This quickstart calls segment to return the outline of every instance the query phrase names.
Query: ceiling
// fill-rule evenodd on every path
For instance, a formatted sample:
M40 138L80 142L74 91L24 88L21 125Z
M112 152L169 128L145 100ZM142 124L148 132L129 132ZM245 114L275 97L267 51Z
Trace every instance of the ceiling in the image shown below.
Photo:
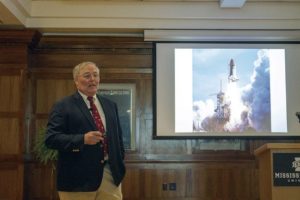
M139 35L146 30L169 29L184 30L292 30L300 30L300 0L191 0L0 0L0 29L22 28L37 29L44 34L116 34Z

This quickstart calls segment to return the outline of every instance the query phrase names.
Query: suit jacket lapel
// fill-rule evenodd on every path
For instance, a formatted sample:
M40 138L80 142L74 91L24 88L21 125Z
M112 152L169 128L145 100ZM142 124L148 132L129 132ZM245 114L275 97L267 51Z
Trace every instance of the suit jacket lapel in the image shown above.
M92 127L96 130L97 130L97 128L95 124L94 120L91 114L89 109L88 108L81 95L80 95L77 91L74 95L75 102L83 114L87 119L90 123Z

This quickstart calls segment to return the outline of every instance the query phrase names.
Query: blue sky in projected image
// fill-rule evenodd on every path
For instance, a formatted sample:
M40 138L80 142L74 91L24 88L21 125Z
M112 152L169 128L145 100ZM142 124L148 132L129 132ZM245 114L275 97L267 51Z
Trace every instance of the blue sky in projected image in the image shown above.
M194 49L193 52L193 93L193 97L194 101L210 99L215 99L215 96L210 95L215 94L220 91L220 81L222 81L223 92L226 88L228 83L229 65L230 59L233 59L235 63L236 73L239 80L237 83L240 89L250 83L250 77L252 76L254 67L254 61L257 60L257 53L260 49Z

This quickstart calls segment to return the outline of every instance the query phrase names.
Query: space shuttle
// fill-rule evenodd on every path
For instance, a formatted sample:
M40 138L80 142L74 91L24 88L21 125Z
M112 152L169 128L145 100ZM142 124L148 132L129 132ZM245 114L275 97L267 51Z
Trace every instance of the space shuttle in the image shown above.
M235 64L233 59L231 59L229 65L230 69L228 79L229 82L235 82L239 80L237 77L236 72Z

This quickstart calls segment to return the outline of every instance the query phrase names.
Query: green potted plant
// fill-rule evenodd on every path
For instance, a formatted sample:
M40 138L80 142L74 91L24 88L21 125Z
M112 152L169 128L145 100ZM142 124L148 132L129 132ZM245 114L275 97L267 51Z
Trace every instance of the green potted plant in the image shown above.
M44 142L45 140L46 128L44 127L42 127L37 133L36 137L34 142L33 151L35 154L37 160L46 165L51 163L53 165L53 169L55 169L55 164L54 164L58 157L58 151L56 150L50 149L46 146Z
M56 168L55 166L58 156L58 151L56 150L51 149L46 146L45 143L46 128L45 127L41 127L43 128L39 129L35 138L33 147L33 151L35 155L35 158L41 163L45 165L51 164L51 177L49 181L50 181L50 191L54 191L50 193L50 200L52 200L56 199L57 193L55 196L54 193L56 192L55 187L55 180L54 173Z

